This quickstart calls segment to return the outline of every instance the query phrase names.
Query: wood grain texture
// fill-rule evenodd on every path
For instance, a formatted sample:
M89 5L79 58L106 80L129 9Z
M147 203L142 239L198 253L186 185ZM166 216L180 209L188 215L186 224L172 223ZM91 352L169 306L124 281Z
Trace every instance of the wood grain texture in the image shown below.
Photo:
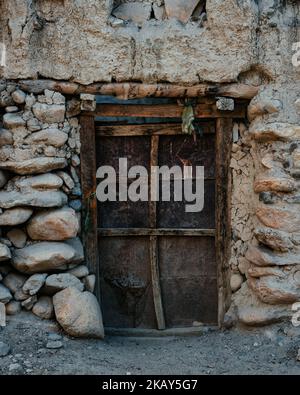
M150 236L149 242L150 256L150 261L152 284L152 289L155 309L157 322L157 326L159 330L165 329L165 322L161 292L160 281L159 261L158 254L158 241L157 236ZM158 162L159 136L151 136L150 164L150 168L152 166L157 166ZM157 205L156 201L152 201L150 198L149 203L149 222L150 228L156 228L157 218ZM152 196L152 190L149 195ZM151 183L151 189L153 186Z
M105 237L135 236L193 236L197 237L206 236L215 237L215 229L186 229L178 228L180 229L170 228L160 228L156 229L142 228L114 228L108 229L98 228L98 235Z
M173 123L167 124L160 124L126 125L96 125L96 136L106 137L113 136L119 137L132 136L141 136L164 135L182 135L182 124ZM204 122L199 125L204 134L215 134L215 128L209 123Z
M83 198L83 230L82 235L85 252L86 263L89 268L90 272L95 274L97 279L96 289L96 295L99 299L100 294L99 285L99 267L97 235L97 200L95 194L97 185L96 180L96 154L94 117L82 115L80 118L81 162L81 182ZM85 228L88 221L88 229Z
M162 301L160 281L159 263L158 252L158 241L157 236L150 236L150 242L149 246L150 250L150 265L151 269L152 287L155 310L157 322L157 327L160 331L166 328Z
M231 213L230 209L231 199L231 182L230 161L232 142L232 137L233 123L231 119L218 119L216 122L216 251L218 266L218 301L219 307L218 318L219 326L222 326L223 320L230 303L231 294L229 281L229 262L230 254L231 232Z
M38 94L43 93L45 89L57 91L66 94L77 94L84 93L115 96L123 100L151 97L181 98L188 97L194 98L206 96L222 95L235 98L251 100L258 92L261 86L256 86L238 83L226 84L201 84L190 86L186 86L167 84L154 84L132 83L95 83L88 85L82 85L74 82L53 80L42 79L38 80L20 80L19 83L20 88L26 91Z
M184 107L176 104L162 104L140 105L134 105L126 104L122 105L116 104L101 104L97 106L95 113L87 113L90 115L94 114L95 116L104 117L135 117L170 118L181 118ZM199 104L194 107L195 118L246 118L246 106L242 104L236 104L234 111L218 111L215 105L205 104Z

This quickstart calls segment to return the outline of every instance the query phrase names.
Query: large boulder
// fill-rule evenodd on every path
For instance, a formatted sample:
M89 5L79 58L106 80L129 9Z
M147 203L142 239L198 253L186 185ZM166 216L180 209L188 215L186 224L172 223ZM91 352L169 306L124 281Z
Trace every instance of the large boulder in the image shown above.
M67 166L67 162L65 158L45 157L38 157L38 158L23 160L25 161L10 161L0 162L0 169L8 170L20 175L23 175L39 173L45 173L49 171L57 169L61 169Z
M43 242L34 244L21 249L14 250L12 257L12 264L18 271L30 274L48 271L48 270L63 269L67 269L66 265L74 259L76 254L75 250L68 244L60 242Z
M60 191L40 191L32 189L25 192L13 191L0 191L0 207L6 209L20 206L41 207L41 208L60 207L66 204L68 200L67 195Z
M14 226L22 224L26 222L31 216L33 212L33 210L29 208L16 207L16 208L9 209L4 211L0 216L0 226ZM1 206L1 201L0 204Z
M38 103L34 104L32 109L34 114L37 119L44 123L52 124L55 123L59 123L64 122L66 108L65 105L50 105L42 103Z
M289 234L285 232L270 228L257 228L254 232L256 239L261 243L265 245L274 250L281 252L287 252L291 250L295 247L291 239Z
M255 293L251 290L246 282L242 286L240 290L234 294L232 302L229 310L225 316L225 325L229 326L237 322L251 326L267 325L285 320L291 317L293 313L290 305L282 304L276 305L272 305L262 302Z
M260 266L289 266L298 265L300 262L300 253L299 251L287 253L274 252L271 250L263 246L249 246L245 256L247 260L255 265Z
M101 311L96 297L91 292L81 292L75 288L67 288L53 296L53 300L54 308L57 321L69 335L76 337L99 338L104 338L104 331Z
M24 177L17 177L12 180L14 184L15 188L22 190L22 191L27 189L30 188L39 190L43 190L48 189L53 190L59 189L63 184L63 182L60 177L55 174L51 173L46 173L48 174L41 174L36 176Z
M296 124L281 123L279 122L267 123L259 121L256 121L251 124L249 131L253 136L256 140L263 141L281 140L282 141L291 141L299 139L300 135L300 126Z
M74 237L77 235L79 228L79 222L76 213L73 209L67 207L63 208L49 211L41 212L35 215L30 221L27 226L27 231L32 240L50 240L57 241L69 239Z
M262 302L270 304L278 305L283 304L291 304L295 302L300 301L300 272L299 267L294 270L290 271L288 275L282 277L271 275L258 278L248 278L248 283L251 288L259 298Z
M35 144L50 145L58 148L63 146L66 142L68 139L68 135L58 129L44 129L46 130L39 131L30 135L30 136L26 138L25 143L28 144Z
M281 207L272 207L262 206L257 209L256 214L259 220L266 226L288 232L296 232L300 231L300 213L298 209L289 208Z
M61 273L59 274L54 274L49 276L46 280L45 286L44 289L45 293L52 295L64 289L71 287L73 287L79 290L79 291L83 291L84 287L83 283L76 277L73 275L69 273Z
M280 192L291 192L297 190L297 184L295 180L291 177L287 175L285 175L279 174L278 176L274 175L262 175L258 177L257 178L254 183L254 191L257 193L269 191Z

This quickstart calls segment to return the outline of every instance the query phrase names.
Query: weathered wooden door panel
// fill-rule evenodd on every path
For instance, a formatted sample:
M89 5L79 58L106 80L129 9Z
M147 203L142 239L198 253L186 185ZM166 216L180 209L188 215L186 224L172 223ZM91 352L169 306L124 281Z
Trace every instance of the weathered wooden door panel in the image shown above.
M194 322L211 323L215 323L217 319L217 288L216 265L214 242L214 238L210 237L161 237L159 240L159 255L162 295L164 307L166 323L167 327L189 327L193 326Z
M141 136L137 137L133 136L128 137L124 136L125 137L101 137L101 143L97 145L97 156L98 164L108 165L114 167L117 171L119 162L119 158L128 158L128 167L138 165L143 166L149 169L149 154L150 150L151 138ZM118 128L122 129L121 124Z
M205 170L205 178L215 178L215 134L204 134L201 136L197 136L196 140L191 136L182 135L172 136L161 136L160 140L158 162L160 166L166 165L170 167L175 166L183 167L183 165L196 166L204 166Z
M147 202L136 202L134 203L129 201L127 202L107 202L101 203L100 207L98 211L98 222L102 228L149 228L149 208Z
M183 236L179 237L169 236L159 238L160 273L162 278L168 278L173 277L184 278L202 276L216 278L216 267L214 243L214 238L202 236L202 237Z
M149 156L151 137L143 137L103 137L97 145L97 150L98 166L112 166L115 170L117 174L117 179L119 182L119 158L127 158L128 164L128 169L133 166L143 166L149 171L150 164L149 161ZM145 228L149 227L149 207L148 202L132 202L129 200L124 202L105 202L99 205L98 214L98 223L100 228ZM135 181L132 178L129 183ZM117 192L117 201L119 196Z
M149 240L145 237L109 237L99 238L99 248L101 267L100 274L102 298L102 308L104 323L106 327L133 328L155 328L156 322L153 300L151 281L149 249Z
M136 165L144 166L150 175L150 165L167 166L205 166L205 200L203 212L188 214L185 210L186 201L173 202L173 188L171 188L171 202L107 202L98 204L99 251L100 269L101 295L104 323L106 327L125 328L154 328L191 327L198 322L211 324L217 322L218 301L217 296L217 273L214 232L215 226L215 145L214 122L203 124L204 136L197 136L196 140L191 136L181 135L177 126L172 131L172 124L165 128L160 125L144 125L131 127L119 125L110 128L106 125L102 136L100 126L97 138L97 167L108 164L118 170L119 158L128 158L128 167Z
M217 313L218 307L216 280L205 277L198 277L196 278L176 278L166 279L162 278L161 282L162 298L164 302L164 306L166 325L167 328L182 327L192 327L199 324L197 323L212 325L217 323Z
M200 212L190 213L186 212L186 205L192 204L184 200L181 202L174 201L174 189L173 182L171 182L171 202L164 202L160 200L157 205L157 219L158 227L165 228L182 228L205 229L215 229L215 180L205 180L204 191L204 209ZM193 190L195 190L195 181L194 183Z

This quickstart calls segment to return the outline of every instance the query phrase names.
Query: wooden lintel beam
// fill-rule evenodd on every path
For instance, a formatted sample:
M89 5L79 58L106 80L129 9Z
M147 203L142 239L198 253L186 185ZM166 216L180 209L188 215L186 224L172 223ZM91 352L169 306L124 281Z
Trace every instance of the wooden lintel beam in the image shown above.
M46 89L57 91L63 94L70 95L78 95L82 93L113 96L124 100L151 97L185 98L194 98L206 96L225 96L234 98L251 100L258 92L261 86L254 86L240 83L222 84L218 84L204 83L191 86L175 85L166 83L148 84L130 82L128 83L95 83L88 85L83 85L75 82L42 79L38 80L20 80L18 83L21 89L29 93L41 94Z
M134 105L126 104L122 105L118 104L98 104L94 115L100 117L126 117L173 118L181 118L184 107L176 104L165 104L143 105ZM194 107L195 118L207 119L212 118L246 118L246 106L241 104L236 104L234 111L219 111L215 105L207 104L199 104Z

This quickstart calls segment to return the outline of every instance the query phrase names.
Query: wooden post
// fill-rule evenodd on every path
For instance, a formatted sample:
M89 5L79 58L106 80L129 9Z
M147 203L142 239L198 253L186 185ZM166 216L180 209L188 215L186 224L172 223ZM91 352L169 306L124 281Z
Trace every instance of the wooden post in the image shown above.
M83 201L82 235L85 252L85 257L87 265L92 273L96 275L96 286L95 293L99 301L100 299L99 274L98 239L97 238L97 214L96 181L96 153L95 130L95 122L93 116L82 115L80 118L80 123L81 127L80 131L81 147L81 180Z
M220 118L216 120L216 253L218 268L218 320L219 326L222 326L225 313L229 307L231 295L229 273L229 264L231 240L231 182L230 161L232 142L232 136L233 124L232 119Z
M158 254L158 236L150 236L150 261L151 269L152 285L154 304L157 322L158 329L162 330L165 329L165 321L161 294L160 279L159 267ZM159 136L152 136L151 139L150 168L151 170L151 166L156 166L158 163ZM149 214L150 228L156 228L157 224L157 206L155 201L151 201L150 197L149 204ZM151 190L150 195L151 197Z

